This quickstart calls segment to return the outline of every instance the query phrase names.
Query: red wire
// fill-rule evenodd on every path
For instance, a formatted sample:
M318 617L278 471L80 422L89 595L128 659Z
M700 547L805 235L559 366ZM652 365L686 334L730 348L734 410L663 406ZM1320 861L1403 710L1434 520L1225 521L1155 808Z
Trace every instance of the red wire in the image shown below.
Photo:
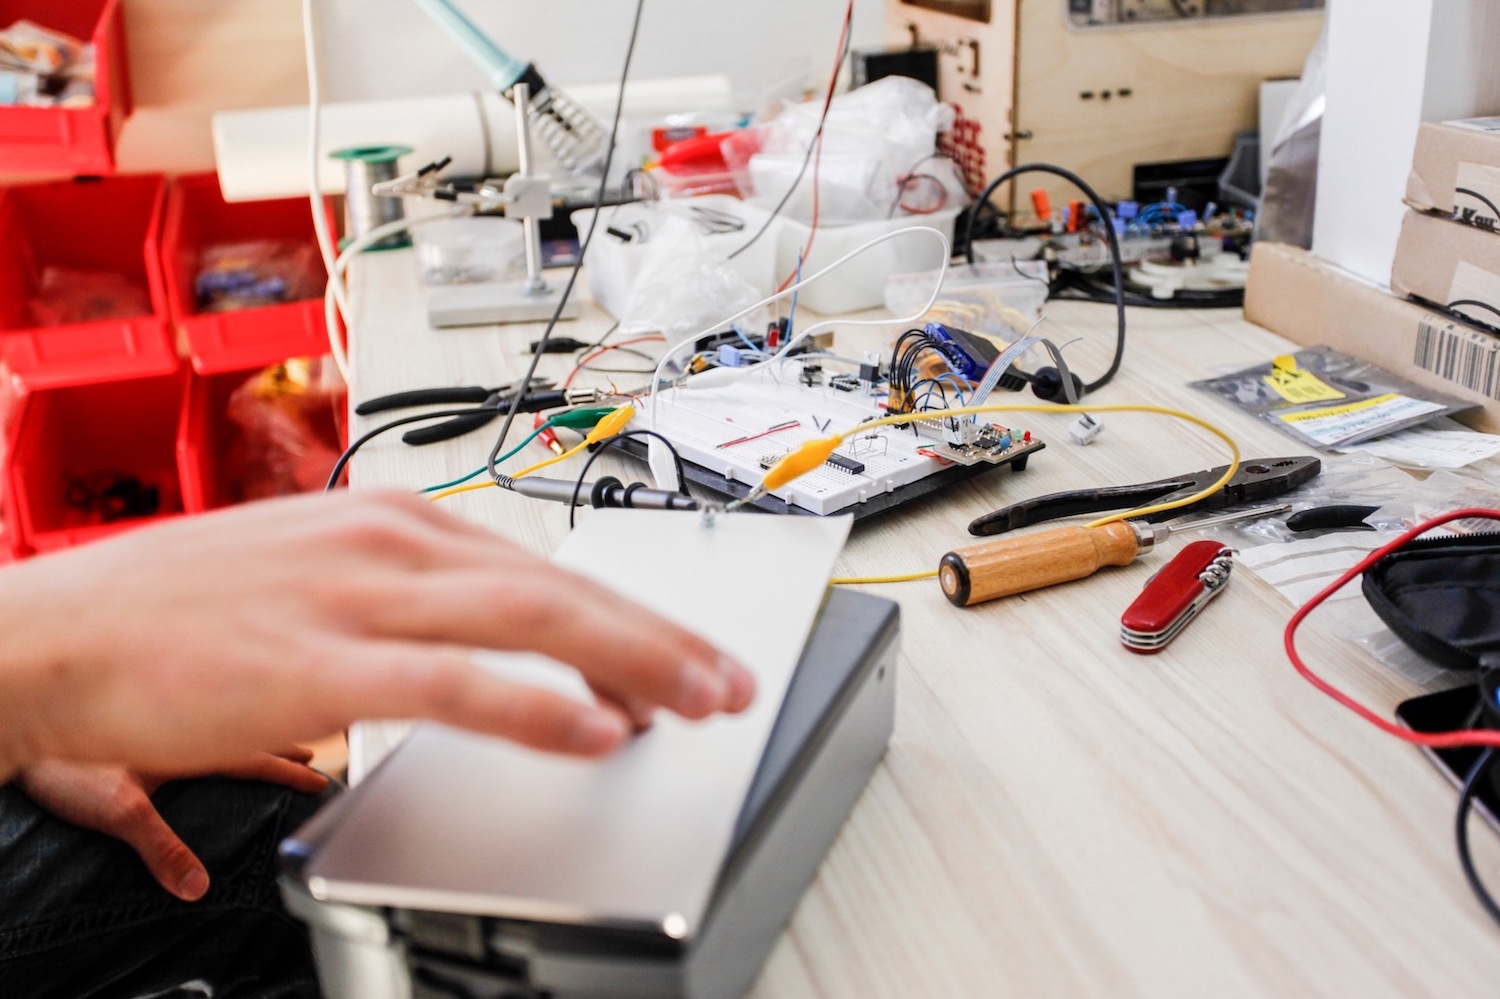
M824 125L831 106L847 40L852 24L854 0L848 1L836 50L837 54L814 141L814 155L812 177L812 209L808 238L799 260L807 260L817 232L819 220L819 178ZM791 285L797 275L797 269L793 269L776 290L778 294Z
M1287 655L1298 673L1329 697L1383 731L1414 744L1438 749L1477 746L1500 747L1500 731L1472 729L1458 730L1445 733L1422 733L1409 730L1389 721L1336 688L1313 672L1302 659L1295 648L1295 632L1303 620L1329 597L1384 556L1400 548L1416 537L1434 528L1455 520L1470 518L1500 520L1500 510L1469 508L1449 512L1414 527L1370 554L1311 599L1294 613L1284 632L1284 642Z
M578 361L560 385L560 389L565 390L571 387L574 380L585 368L587 364L611 350L644 342L660 341L665 339L661 334L648 334L609 345L597 346L590 351ZM534 415L533 430L545 422L546 416L542 411Z
M597 347L582 357L561 384L562 390L570 387L573 381L585 368L591 362L609 351L645 342L658 342L666 339L660 334L649 334L606 345Z

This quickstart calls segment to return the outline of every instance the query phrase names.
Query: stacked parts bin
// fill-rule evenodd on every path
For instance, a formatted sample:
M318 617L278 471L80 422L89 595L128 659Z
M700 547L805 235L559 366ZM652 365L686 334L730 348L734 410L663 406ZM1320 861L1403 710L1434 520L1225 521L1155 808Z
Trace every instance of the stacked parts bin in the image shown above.
M323 355L328 350L322 296L221 314L199 311L195 285L203 252L211 246L236 244L257 240L293 240L315 246L315 234L306 199L299 198L231 204L224 201L215 174L178 177L169 196L163 248L168 296L176 325L186 341L193 368L183 404L178 449L186 511L197 512L229 505L234 499L227 485L224 462L234 432L227 411L231 393L259 370L291 357Z
M160 228L166 185L162 176L142 176L18 185L0 189L0 355L16 389L16 402L8 412L5 517L7 545L17 556L56 549L181 512L180 488L175 467L175 412L181 389L159 256ZM107 285L120 298L113 302L96 290ZM129 500L150 491L156 496L152 503Z
M115 172L114 148L121 126L132 107L126 60L123 0L0 0L0 28L23 18L93 43L95 63L95 97L93 107L73 108L0 106L0 173L35 175L109 175Z
M43 389L125 378L167 374L178 367L159 255L161 220L166 184L159 175L21 185L0 189L0 360L29 389ZM138 291L142 306L136 314L52 324L37 311L50 274L105 274Z
M14 186L0 190L0 349L15 397L5 427L5 549L18 558L85 542L137 525L226 505L233 500L223 482L223 452L231 435L226 409L231 391L265 366L292 357L326 352L321 297L236 312L200 314L194 285L201 252L208 246L259 239L314 240L305 199L226 206L211 175L180 178L170 189L161 177L117 177L100 180ZM142 289L150 304L150 314L57 326L34 326L39 283L49 267L87 273L109 272Z

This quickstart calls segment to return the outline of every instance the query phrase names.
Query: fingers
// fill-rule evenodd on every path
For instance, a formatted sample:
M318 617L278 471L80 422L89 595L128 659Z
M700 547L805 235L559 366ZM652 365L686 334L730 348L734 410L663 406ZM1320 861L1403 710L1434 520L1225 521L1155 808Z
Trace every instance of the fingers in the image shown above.
M312 762L315 756L314 750L305 746L295 745L273 754L283 759L306 765Z
M184 901L192 902L202 898L209 888L209 876L201 862L165 822L140 786L126 783L120 786L109 802L96 829L123 841L136 851L152 875L165 890Z
M702 639L597 584L538 560L523 576L482 570L431 574L422 580L398 582L375 599L371 620L389 637L455 643L485 648L535 650L576 667L596 690L627 706L633 701L663 706L690 718L702 718L717 711L741 711L752 701L755 686L753 676Z
M345 707L348 717L323 720L340 726L357 718L421 717L507 739L539 750L586 757L602 756L618 748L630 734L630 721L619 708L592 704L501 678L475 665L463 650L387 641L366 643L356 654L320 670L310 681L318 703Z
M631 697L618 698L595 689L594 693L601 707L618 711L628 722L633 733L638 734L647 731L652 727L656 706L639 698Z
M244 761L224 767L216 768L216 772L224 776L247 780L257 780L281 785L301 792L313 794L321 793L327 788L328 779L305 765L312 757L311 751L301 750L307 758L300 763L274 754L259 754Z

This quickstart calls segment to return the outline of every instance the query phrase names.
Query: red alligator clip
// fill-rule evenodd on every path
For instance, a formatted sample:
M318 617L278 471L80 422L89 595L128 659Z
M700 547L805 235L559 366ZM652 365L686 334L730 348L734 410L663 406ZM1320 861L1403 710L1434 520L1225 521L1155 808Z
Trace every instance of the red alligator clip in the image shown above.
M1121 620L1121 641L1129 650L1144 654L1157 652L1166 646L1229 581L1232 550L1217 541L1201 540L1187 545L1151 579L1141 593L1124 613Z

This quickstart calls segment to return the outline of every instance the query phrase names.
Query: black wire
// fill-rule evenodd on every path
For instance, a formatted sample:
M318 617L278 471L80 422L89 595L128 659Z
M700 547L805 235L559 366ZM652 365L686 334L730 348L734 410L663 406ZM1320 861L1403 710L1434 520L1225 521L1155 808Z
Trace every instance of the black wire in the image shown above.
M985 203L1002 184L1022 174L1034 172L1050 173L1060 177L1077 187L1089 200L1099 214L1109 246L1115 289L1115 302L1117 314L1117 341L1112 361L1105 373L1093 382L1084 386L1084 393L1093 392L1107 384L1118 371L1124 352L1126 335L1125 293L1122 254L1108 207L1096 192L1080 177L1068 170L1051 164L1037 163L1016 166L1004 172L990 182L980 196L977 203ZM966 227L965 246L966 260L971 266L975 263L973 230L976 211L970 213Z
M490 412L487 408L469 408L425 412L396 419L369 431L350 444L337 460L325 487L325 493L334 490L346 466L360 448L371 439L392 429L423 420L458 417Z
M1127 289L1125 293L1125 304L1135 307L1163 309L1236 308L1243 306L1244 290L1240 288L1214 290L1182 288L1177 290L1171 298L1159 299ZM1088 273L1063 267L1059 272L1058 279L1052 287L1054 297L1105 303L1113 302L1114 289L1109 283L1098 280Z
M556 307L537 343L517 394L508 410L486 464L487 471L497 485L503 484L503 478L496 467L498 459L519 409L521 400L530 387L540 360L574 288L602 213L609 174L615 152L626 87L645 0L637 0L620 81L620 85L605 158L586 236L580 245L578 257L571 270Z
M1480 783L1486 777L1495 757L1495 750L1487 747L1471 767L1465 779L1458 803L1455 821L1455 834L1458 857L1465 877L1477 899L1493 920L1500 924L1500 906L1478 876L1470 850L1467 831L1467 820Z
M832 98L832 84L829 90L818 126L805 152L803 161L794 180L763 224L747 242L728 255L727 260L733 260L757 242L772 225L801 183L824 129ZM842 34L844 40L834 68L835 78L850 50L852 31L852 4L846 10Z
M580 355L599 348L601 346L620 329L621 324L618 319L614 324L610 326L598 340L591 344L574 352Z
M583 466L576 483L569 506L569 530L575 527L575 513L586 477L595 460L608 448L628 438L647 436L660 440L670 451L674 459L679 490L684 496L690 496L685 485L685 471L682 457L671 441L661 434L654 431L642 429L624 431L604 441L589 457Z

